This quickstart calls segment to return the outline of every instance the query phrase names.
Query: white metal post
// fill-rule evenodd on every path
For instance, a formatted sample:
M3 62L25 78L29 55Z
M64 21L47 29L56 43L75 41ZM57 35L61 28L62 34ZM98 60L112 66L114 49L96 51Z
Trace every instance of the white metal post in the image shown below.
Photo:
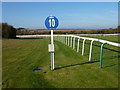
M66 46L67 44L67 35L66 37Z
M63 43L65 43L65 38L63 36Z
M60 40L60 35L59 37L59 42Z
M60 35L59 37L59 42L60 40Z
M71 48L72 46L72 35L71 37Z
M69 37L67 35L67 46L68 44L68 39Z
M64 37L62 35L62 41L64 44Z
M51 70L54 70L54 52L51 52ZM53 45L54 44L53 39L53 30L51 30L51 44Z
M59 35L59 40L61 43L61 39Z
M78 43L77 48L77 52L79 52L79 46L80 48L79 44L80 38L78 38Z
M86 39L83 40L82 51L82 57L84 54L84 47L85 41Z
M55 44L53 42L53 30L51 30L51 44Z
M92 51L92 45L94 40L91 41L90 50L89 57L89 61L91 61Z
M74 36L73 48L74 50L75 46L75 38Z
M65 43L65 35L64 37L64 45Z
M60 40L62 43L62 39L60 35Z
M69 35L68 37L68 47L69 45Z
M59 35L58 37L58 42L59 40Z

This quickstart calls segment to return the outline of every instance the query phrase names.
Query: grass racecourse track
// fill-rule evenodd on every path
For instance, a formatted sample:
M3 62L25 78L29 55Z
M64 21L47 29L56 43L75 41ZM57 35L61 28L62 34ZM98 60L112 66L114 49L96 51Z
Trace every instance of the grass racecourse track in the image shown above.
M93 46L92 59L90 63L88 60L90 43L91 42L86 40L84 57L81 55L82 45L82 39L80 45L80 50L78 53L70 47L58 41L55 41L55 51L56 49L55 56L55 68L57 68L53 71L50 70L50 54L48 51L48 45L50 42L50 38L23 38L19 39L3 39L3 61L2 68L3 76L2 80L3 88L118 88L118 47L115 47L107 44L104 46L105 48L103 51L103 67L101 70L99 66L100 48L101 43L97 42L93 42ZM118 37L113 38L113 36L109 36L108 39L117 41ZM32 70L34 70L34 69L40 67L44 69L36 72ZM104 38L107 40L107 37Z

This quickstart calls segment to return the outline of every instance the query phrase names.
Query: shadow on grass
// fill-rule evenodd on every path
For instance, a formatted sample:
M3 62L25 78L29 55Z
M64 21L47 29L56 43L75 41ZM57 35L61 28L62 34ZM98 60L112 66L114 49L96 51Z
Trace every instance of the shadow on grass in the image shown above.
M104 68L113 67L111 66L116 66L118 64L111 64L113 65L104 66Z
M120 53L120 51L114 50L109 48L103 47L103 49L106 49L111 51ZM101 47L101 46L93 44L93 46Z
M87 64L96 63L100 61L90 61L92 62L88 62L77 64L69 65L61 67L55 68L55 70L65 68L73 66L82 65Z

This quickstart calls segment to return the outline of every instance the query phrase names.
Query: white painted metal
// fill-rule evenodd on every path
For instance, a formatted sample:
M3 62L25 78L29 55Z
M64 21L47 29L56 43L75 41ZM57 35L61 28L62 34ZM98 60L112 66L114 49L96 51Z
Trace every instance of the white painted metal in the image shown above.
M71 37L71 48L72 46L72 35Z
M62 37L63 42L64 44L64 37Z
M62 41L64 44L64 37L62 37Z
M67 35L66 37L66 46L67 44Z
M82 51L82 57L84 54L84 47L85 41L86 39L83 40Z
M77 35L90 36L116 36L120 35L120 34L77 34Z
M75 48L75 38L74 36L73 48L74 50Z
M58 40L58 36L56 36L56 40Z
M51 63L52 61L51 65L52 63L51 70L54 70L54 52L51 52ZM54 45L53 38L53 30L51 30L51 45L55 46Z
M65 36L63 36L64 38L64 45L65 43Z
M58 37L58 41L61 41L59 39L59 35Z
M112 42L105 40L98 39L94 38L83 37L74 35L53 35L56 36L65 36L65 37L69 36L73 37L78 38L89 40L92 40L97 41L103 43L107 42L107 44L120 47L120 44L118 43ZM17 35L17 37L50 37L52 35Z
M59 37L57 35L57 40L59 40Z
M62 43L62 36L60 36L61 41Z
M89 62L91 60L92 52L92 45L93 41L97 41L103 43L105 43L106 41L107 44L120 47L120 44L118 43L112 42L105 40L98 39L94 38L83 37L74 35L54 35L54 37L58 37L55 39L58 40L62 42L62 41L61 37L65 37L64 38L63 42L66 44L71 46L71 48L72 46L74 50L75 47L75 38L78 38L79 41L79 38L84 39L83 41L82 50L82 55L84 55L84 48L85 40L91 40L90 50L89 55ZM51 45L53 42L53 31L52 29L51 35L17 35L17 37L51 37ZM52 60L51 61L52 69L54 69L54 53L51 53L51 58ZM79 47L79 43L78 43L77 48L77 52L79 52L79 48L78 47ZM71 38L71 42L68 40L70 40L70 36ZM73 37L74 39L72 40Z
M69 35L67 38L67 46L68 44Z
M70 39L68 35L68 37L68 47L69 45L69 41Z
M51 44L55 44L53 42L53 30L51 30Z
M89 57L89 61L91 61L92 51L92 45L94 40L91 41L90 50Z
M51 70L54 70L54 52L52 52L51 55Z
M77 48L77 52L79 52L79 48L80 46L79 45L80 41L79 43L80 39L79 37L78 39L78 43Z

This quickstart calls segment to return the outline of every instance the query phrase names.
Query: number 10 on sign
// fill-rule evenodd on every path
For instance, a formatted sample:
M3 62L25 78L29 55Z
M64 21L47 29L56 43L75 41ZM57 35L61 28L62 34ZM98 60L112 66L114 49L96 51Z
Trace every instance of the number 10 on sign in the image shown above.
M57 28L58 26L58 19L54 16L50 16L46 18L45 23L46 27L50 30L53 30Z
M50 27L54 27L55 25L55 20L53 19L49 19Z

